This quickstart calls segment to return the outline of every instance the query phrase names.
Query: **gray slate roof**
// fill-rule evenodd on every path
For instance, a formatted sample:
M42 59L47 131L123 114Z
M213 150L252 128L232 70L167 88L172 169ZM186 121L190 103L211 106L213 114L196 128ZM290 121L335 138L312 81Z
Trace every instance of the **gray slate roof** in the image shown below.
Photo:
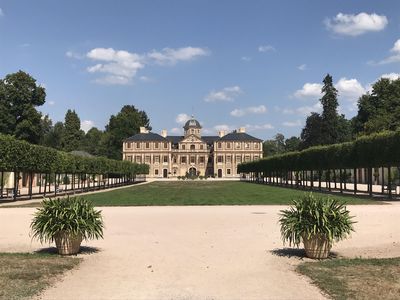
M150 132L148 133L139 133L124 140L127 141L158 141L163 142L167 141L167 139L158 134Z
M246 133L232 132L220 138L220 141L247 141L260 142L263 140L254 137Z

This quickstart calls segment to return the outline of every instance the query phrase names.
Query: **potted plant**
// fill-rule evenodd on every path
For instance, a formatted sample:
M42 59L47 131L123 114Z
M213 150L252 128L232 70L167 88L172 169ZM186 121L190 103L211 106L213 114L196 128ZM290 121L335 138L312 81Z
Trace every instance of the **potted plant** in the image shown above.
M312 193L308 193L301 198L293 201L293 205L286 210L281 211L279 222L281 227L281 235L284 242L289 242L289 246L294 245L298 247L303 241L307 257L317 259L327 258L333 243L346 238L354 230L352 217L344 204L336 200L329 197L325 198L319 197L315 197Z
M80 250L80 245L83 239L87 240L103 238L103 231L104 225L100 211L96 211L90 202L81 197L69 197L66 199L45 199L42 203L42 208L38 208L31 223L32 238L38 239L41 243L46 242L55 242L59 254L64 255L68 255L77 254Z

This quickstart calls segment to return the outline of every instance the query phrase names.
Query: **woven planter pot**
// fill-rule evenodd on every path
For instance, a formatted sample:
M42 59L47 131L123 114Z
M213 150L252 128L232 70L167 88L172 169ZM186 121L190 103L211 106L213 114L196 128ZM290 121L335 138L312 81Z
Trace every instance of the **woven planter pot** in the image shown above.
M65 232L60 232L58 233L57 233L54 239L55 239L56 246L60 255L72 255L77 254L80 250L80 246L82 241L82 237L80 234L76 236L69 234L71 233Z
M306 254L307 257L314 259L324 259L328 257L332 245L326 237L318 235L315 235L308 238L305 236L303 236L303 241Z

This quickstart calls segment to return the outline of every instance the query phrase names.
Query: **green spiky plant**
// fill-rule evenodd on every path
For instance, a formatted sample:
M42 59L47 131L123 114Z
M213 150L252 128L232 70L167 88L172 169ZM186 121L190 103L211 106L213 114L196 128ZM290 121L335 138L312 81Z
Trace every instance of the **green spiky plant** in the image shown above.
M289 246L293 246L299 247L300 243L313 238L327 241L329 248L333 243L344 239L354 230L353 225L355 222L344 204L336 200L329 197L315 197L311 192L299 199L293 200L293 205L285 210L281 210L279 222L281 227L281 236L284 242L288 242Z
M69 197L66 199L45 199L42 203L42 207L38 208L31 223L32 238L37 239L42 243L55 241L58 235L65 233L73 237L79 236L82 239L86 240L103 238L103 231L104 225L100 211L95 210L91 202L88 201L81 197Z

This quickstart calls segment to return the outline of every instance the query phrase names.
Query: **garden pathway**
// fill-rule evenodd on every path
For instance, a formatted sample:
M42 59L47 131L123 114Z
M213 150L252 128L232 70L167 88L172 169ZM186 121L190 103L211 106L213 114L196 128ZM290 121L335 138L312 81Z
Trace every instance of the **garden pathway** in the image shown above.
M41 295L39 299L192 299L323 299L324 297L317 288L310 284L308 280L294 272L296 265L307 259L295 256L288 257L286 252L279 251L274 254L273 250L282 249L277 219L281 206L239 206L193 207L108 207L102 208L106 225L105 240L93 241L83 245L99 248L99 252L92 254L80 254L85 259L78 268L66 274L64 278ZM400 232L397 228L400 217L400 204L388 205L352 206L351 210L357 217L356 231L350 239L340 243L334 248L339 255L356 256L400 256ZM5 208L0 210L0 251L32 251L41 247L36 241L31 243L28 234L29 224L34 208Z

